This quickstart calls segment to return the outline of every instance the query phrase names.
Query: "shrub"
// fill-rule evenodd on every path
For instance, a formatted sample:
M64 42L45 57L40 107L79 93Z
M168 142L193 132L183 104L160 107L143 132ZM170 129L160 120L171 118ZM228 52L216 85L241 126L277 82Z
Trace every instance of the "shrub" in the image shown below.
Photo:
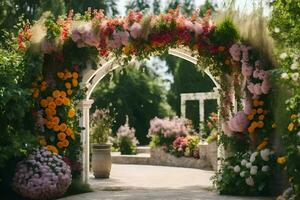
M121 153L127 155L136 154L136 148L138 143L139 143L135 136L135 129L129 127L128 123L126 123L126 124L120 127L117 132L117 141L119 149Z
M91 141L95 143L101 144L102 143L107 143L110 135L111 133L111 127L114 121L114 120L109 114L109 110L107 109L97 109L93 115L92 121L91 122L92 128Z
M25 197L32 199L51 199L59 197L63 195L71 184L71 170L69 166L62 160L61 156L57 155L50 151L45 148L41 148L39 149L35 149L27 158L22 161L18 163L15 175L13 179L13 187L15 191Z

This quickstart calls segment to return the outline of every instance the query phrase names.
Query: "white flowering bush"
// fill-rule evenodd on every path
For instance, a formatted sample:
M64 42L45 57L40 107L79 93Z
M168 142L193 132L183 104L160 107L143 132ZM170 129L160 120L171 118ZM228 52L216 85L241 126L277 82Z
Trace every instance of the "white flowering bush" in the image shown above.
M236 154L232 157L227 158L224 162L224 164L220 170L216 174L213 178L214 180L214 184L218 190L222 194L250 195L263 195L267 194L268 183L267 180L271 177L272 173L271 169L275 161L274 154L271 150L266 148L260 151L249 152L242 154Z
M14 190L18 193L27 198L32 199L41 200L54 199L63 195L66 191L70 185L72 180L71 171L70 167L63 161L61 156L57 155L50 151L45 148L41 148L39 149L35 149L27 158L22 161L18 163L12 184Z

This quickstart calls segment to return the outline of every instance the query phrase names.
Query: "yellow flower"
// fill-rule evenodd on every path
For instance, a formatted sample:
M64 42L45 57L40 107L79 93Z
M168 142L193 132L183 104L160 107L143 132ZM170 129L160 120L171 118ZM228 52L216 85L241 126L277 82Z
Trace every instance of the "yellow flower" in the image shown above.
M65 77L69 79L70 78L72 78L72 76L71 72L68 71L65 73Z
M293 131L294 127L294 123L290 123L288 126L288 129L290 132Z
M65 132L67 128L67 125L65 123L61 123L63 124L60 124L60 131Z
M58 133L57 136L58 140L62 141L66 139L66 134L62 132Z
M224 61L225 65L230 65L230 61L231 60L227 59Z
M277 163L281 165L284 165L286 163L286 159L283 155L283 157L278 157L277 159Z
M76 112L74 108L71 108L68 112L68 116L69 118L73 118L75 116Z
M68 88L67 93L69 96L72 95L72 91L73 90L69 89Z
M67 89L71 89L71 83L70 82L66 82L65 85L65 86Z
M47 148L48 150L54 152L52 153L58 154L58 151L56 147L52 145L48 145Z
M292 119L296 119L297 117L297 115L293 114L292 114L290 118Z
M73 87L77 87L78 86L78 82L77 79L72 79L72 83Z
M264 115L260 115L259 118L260 121L263 121L265 117Z
M65 131L68 136L74 135L73 134L73 133L72 129L68 128L67 127L66 131Z
M78 79L79 76L77 72L73 72L72 75L72 76L74 79Z
M43 137L39 139L39 144L42 146L46 146L47 144L47 142L44 137Z
M48 101L46 99L42 99L40 102L40 105L44 108L46 108L48 105Z
M58 72L57 75L60 79L64 79L64 74L65 76L64 72Z
M273 129L277 128L277 127L276 123L273 123L272 126Z

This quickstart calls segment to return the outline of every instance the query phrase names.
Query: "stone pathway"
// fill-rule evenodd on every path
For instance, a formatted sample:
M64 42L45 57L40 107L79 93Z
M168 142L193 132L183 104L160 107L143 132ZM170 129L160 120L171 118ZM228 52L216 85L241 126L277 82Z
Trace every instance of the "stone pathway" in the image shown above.
M77 195L64 198L60 200L130 200L134 199L139 200L194 200L253 200L269 200L273 198L255 198L224 196L220 196L214 192L211 191L212 185L210 178L214 173L213 171L208 171L196 169L172 167L141 165L123 165L113 164L110 179L94 179L91 174L90 183L95 192Z

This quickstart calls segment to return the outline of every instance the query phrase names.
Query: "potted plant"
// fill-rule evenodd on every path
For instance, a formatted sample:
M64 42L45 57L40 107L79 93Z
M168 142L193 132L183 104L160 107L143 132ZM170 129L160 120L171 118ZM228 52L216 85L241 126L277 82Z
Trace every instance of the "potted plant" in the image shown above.
M112 160L111 159L111 146L112 145L108 144L108 139L111 133L111 127L113 122L113 118L109 115L109 110L105 109L97 109L93 115L92 120L91 134L92 150L92 167L95 178L109 178L110 173L111 169Z

